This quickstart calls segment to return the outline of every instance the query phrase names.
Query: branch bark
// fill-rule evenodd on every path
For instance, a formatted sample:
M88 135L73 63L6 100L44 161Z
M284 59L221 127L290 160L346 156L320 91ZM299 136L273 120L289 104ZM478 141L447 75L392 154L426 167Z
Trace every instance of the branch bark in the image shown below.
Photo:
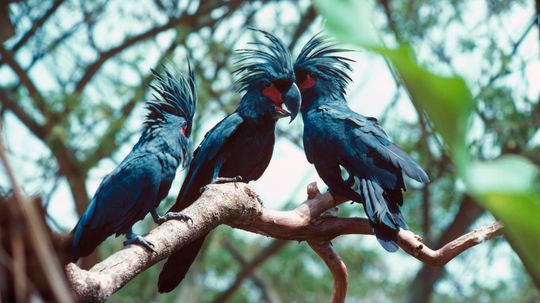
M129 246L114 254L88 271L82 270L72 263L66 266L66 270L72 286L79 300L89 302L102 302L141 272L168 256L199 236L207 233L220 224L227 224L233 227L281 239L301 241L307 240L330 268L335 277L334 302L343 302L343 294L346 289L346 269L340 258L326 243L339 235L352 234L372 234L368 220L361 218L343 218L332 216L320 216L325 211L333 208L338 204L346 201L342 198L333 199L330 193L319 193L315 183L308 185L308 199L294 210L288 211L277 211L268 209L261 205L253 189L242 182L233 184L210 185L198 201L184 211L195 221L192 227L183 222L169 221L151 231L146 238L154 244L156 253L149 252L138 246ZM410 231L400 230L397 235L399 246L406 252L421 261L431 266L442 266L467 249L501 234L504 227L499 223L495 223L473 231L454 240L437 250L433 250L423 244L421 238Z
M139 246L131 245L123 249L97 264L88 271L78 268L75 264L71 263L66 266L67 274L74 291L79 300L85 302L102 302L141 272L158 262L168 257L174 252L198 237L209 232L221 223L229 221L234 218L247 218L256 217L255 213L259 210L260 206L255 192L248 186L244 184L226 184L222 185L209 185L198 201L185 210L185 214L191 217L194 223L193 225L178 221L167 221L153 230L146 236L147 240L154 244L155 254Z
M315 240L311 240L307 242L310 246L319 256L325 263L330 270L331 270L334 282L333 290L331 298L331 303L338 303L345 302L346 295L347 291L348 281L348 274L346 265L333 248L331 242L325 240L321 241Z

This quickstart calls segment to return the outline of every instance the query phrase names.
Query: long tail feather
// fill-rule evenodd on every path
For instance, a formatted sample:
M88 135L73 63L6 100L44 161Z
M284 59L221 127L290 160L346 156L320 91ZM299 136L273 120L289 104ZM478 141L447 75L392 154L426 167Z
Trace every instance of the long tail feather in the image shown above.
M390 252L394 252L398 249L397 242L397 232L400 228L405 229L409 229L403 218L398 206L402 203L401 190L396 190L386 191L377 183L371 180L356 178L357 189L361 196L368 219L380 244L382 245L384 249Z

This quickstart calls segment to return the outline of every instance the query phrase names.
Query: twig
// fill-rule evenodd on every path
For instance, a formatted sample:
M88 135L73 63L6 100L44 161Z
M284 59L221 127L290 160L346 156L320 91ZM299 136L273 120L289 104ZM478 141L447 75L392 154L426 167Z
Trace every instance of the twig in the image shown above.
M14 261L13 260L7 252L2 248L0 248L0 266L3 267L13 275L15 275ZM26 287L29 292L35 292L36 288L33 284L31 280L28 276L25 276L25 281L26 285L24 286L20 284L18 280L14 280L14 287L18 288L19 287ZM25 273L24 270L23 273ZM1 295L0 298L1 300Z
M520 46L530 31L531 31L535 24L537 24L538 16L535 14L532 18L532 20L529 25L525 30L520 36L517 41L513 43L512 49L510 53L504 56L508 58L512 58L517 52ZM475 99L479 98L486 89L491 87L495 81L505 74L507 68L511 62L511 60L503 60L503 62L497 73L491 76L486 84L482 87L481 92L477 95Z

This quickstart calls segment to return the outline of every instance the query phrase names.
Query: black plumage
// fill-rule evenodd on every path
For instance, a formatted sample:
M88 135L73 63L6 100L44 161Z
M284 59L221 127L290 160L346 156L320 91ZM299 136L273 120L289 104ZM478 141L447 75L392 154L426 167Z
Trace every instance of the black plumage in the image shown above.
M97 246L109 236L125 234L128 239L125 244L137 243L152 250L152 244L132 232L132 225L143 218L150 212L157 224L169 219L187 219L180 213L172 213L162 217L158 215L156 209L161 201L168 193L178 167L188 166L192 155L192 148L189 137L197 99L193 72L190 67L189 74L176 77L166 70L161 74L154 71L155 81L151 86L154 92L154 99L146 104L147 113L141 137L127 156L110 174L105 177L71 234L71 240L67 249L68 261L72 262L91 253Z
M302 95L302 106L301 111L304 122L304 132L303 139L306 157L314 166L333 194L340 195L357 202L363 203L367 216L380 243L388 251L397 251L396 233L400 228L408 229L399 207L403 202L402 191L406 190L403 173L420 182L427 183L429 178L422 168L407 154L391 142L375 118L363 116L351 110L345 101L345 89L351 80L348 74L351 60L340 55L345 50L337 48L335 44L317 34L303 48L294 65L298 85ZM349 177L345 180L342 175L344 170Z
M295 117L300 108L300 95L294 80L294 75L290 55L279 39L266 31L254 30L264 36L266 40L252 43L260 48L240 50L237 73L238 77L237 84L243 97L236 111L226 117L210 130L194 153L194 158L172 211L179 211L187 207L199 198L201 188L212 182L226 178L240 177L245 182L256 180L262 175L269 163L272 156L275 137L275 126L278 119L288 116ZM167 292L172 290L181 282L198 253L206 237L201 237L170 256L159 277L158 288L160 292ZM283 108L284 104L289 108L290 112Z

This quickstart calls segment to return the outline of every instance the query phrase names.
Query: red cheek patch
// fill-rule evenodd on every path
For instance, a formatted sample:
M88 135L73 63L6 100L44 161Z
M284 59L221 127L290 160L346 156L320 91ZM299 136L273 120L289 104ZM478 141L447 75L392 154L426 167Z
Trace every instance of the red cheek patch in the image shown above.
M180 130L183 135L186 136L187 128L187 126L185 126L180 129Z
M282 98L281 92L273 85L275 84L271 84L271 85L263 89L262 94L264 96L270 99L275 103L280 104L284 102Z
M308 74L305 79L304 81L299 84L299 89L305 89L313 87L315 85L315 81L314 79L309 76L311 75Z

